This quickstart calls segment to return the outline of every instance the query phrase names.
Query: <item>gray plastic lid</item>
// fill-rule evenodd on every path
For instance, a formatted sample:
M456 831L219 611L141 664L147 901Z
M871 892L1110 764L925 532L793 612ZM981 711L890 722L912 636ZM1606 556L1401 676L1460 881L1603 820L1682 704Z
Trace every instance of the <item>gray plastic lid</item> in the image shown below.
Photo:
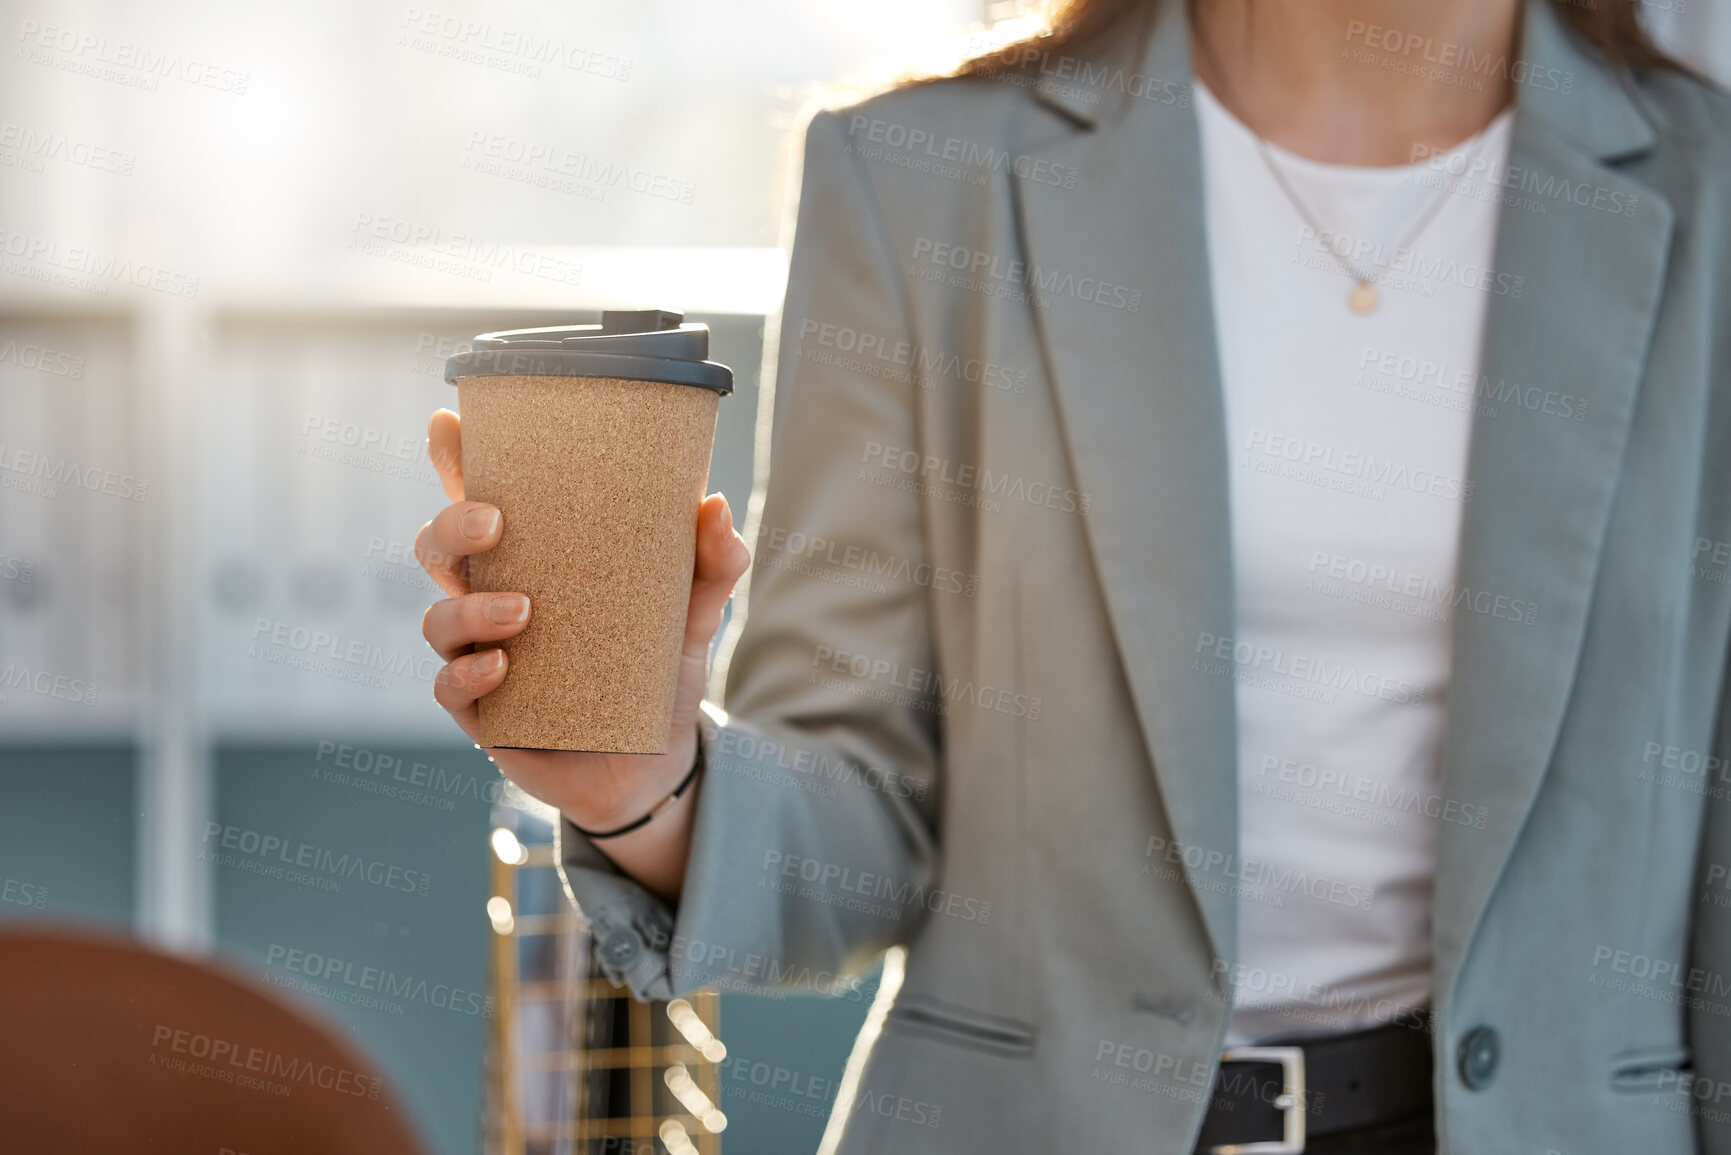
M681 313L664 310L604 310L601 325L557 326L493 332L476 336L471 349L446 360L444 379L453 384L463 376L586 376L673 383L705 388L726 396L732 389L732 372L726 365L707 360L709 331L705 324L685 324Z

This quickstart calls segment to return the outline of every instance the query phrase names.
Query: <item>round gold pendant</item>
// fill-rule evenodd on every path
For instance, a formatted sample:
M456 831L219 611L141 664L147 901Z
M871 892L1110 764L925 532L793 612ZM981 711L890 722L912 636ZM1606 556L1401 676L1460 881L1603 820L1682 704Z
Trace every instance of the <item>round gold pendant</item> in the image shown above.
M1361 315L1369 314L1377 309L1380 303L1380 296L1375 287L1368 282L1360 282L1349 296L1349 304L1354 312Z

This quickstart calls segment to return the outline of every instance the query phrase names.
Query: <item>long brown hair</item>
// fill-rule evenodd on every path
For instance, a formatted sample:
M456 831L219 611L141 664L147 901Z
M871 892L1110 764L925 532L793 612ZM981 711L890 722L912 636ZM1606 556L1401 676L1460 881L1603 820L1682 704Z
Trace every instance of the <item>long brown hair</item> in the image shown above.
M978 56L964 63L954 75L1000 75L1027 67L1037 48L1040 54L1085 53L1128 27L1146 27L1161 0L1060 0L1047 29L1034 37ZM1645 69L1662 68L1690 71L1657 47L1639 20L1640 0L1549 0L1562 20L1618 68Z

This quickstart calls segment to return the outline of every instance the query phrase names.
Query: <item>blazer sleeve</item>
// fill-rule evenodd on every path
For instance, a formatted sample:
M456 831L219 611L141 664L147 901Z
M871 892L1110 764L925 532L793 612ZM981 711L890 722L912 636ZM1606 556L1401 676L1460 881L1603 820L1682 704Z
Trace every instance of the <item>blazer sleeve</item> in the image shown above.
M895 572L917 572L925 553L920 500L912 490L873 484L865 462L920 446L914 373L897 370L895 355L857 359L838 352L864 338L878 351L918 348L879 206L838 115L820 112L806 134L801 191L776 363L768 469L753 498L755 539L744 624L727 666L724 713L707 705L700 723L700 752L706 763L696 803L693 844L677 910L672 910L619 871L568 822L561 822L559 856L567 889L589 923L603 971L644 998L667 998L706 986L834 992L889 947L906 941L924 909L920 898L936 880L940 745L937 702L910 672L934 670L926 589L915 581L873 578L851 558L888 559Z
M1697 1121L1703 1155L1731 1155L1731 909L1705 899L1713 893L1719 873L1731 867L1731 742L1731 661L1729 657L1721 683L1721 698L1711 756L1719 760L1706 773L1708 788L1704 826L1695 887L1697 902L1687 974L1683 982L1693 1071L1679 1078L1676 1090L1687 1095Z

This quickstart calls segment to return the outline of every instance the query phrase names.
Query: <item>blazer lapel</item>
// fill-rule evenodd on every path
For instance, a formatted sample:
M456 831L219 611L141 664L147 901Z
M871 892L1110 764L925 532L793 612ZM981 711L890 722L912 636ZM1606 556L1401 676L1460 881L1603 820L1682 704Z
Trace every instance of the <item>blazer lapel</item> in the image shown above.
M1457 608L1452 626L1453 660L1441 773L1444 798L1485 808L1486 828L1441 824L1433 915L1437 995L1450 989L1469 941L1535 796L1558 737L1580 654L1598 562L1665 273L1674 212L1663 198L1603 163L1650 149L1654 134L1615 77L1569 41L1547 3L1528 3L1525 33L1528 84L1520 90L1510 161L1521 180L1501 212L1496 267L1508 292L1490 301L1480 378L1504 400L1474 427L1467 472L1473 488L1462 530L1457 586L1536 600L1539 614L1532 627ZM1581 420L1545 410L1544 393L1579 397L1586 405ZM1518 200L1537 197L1545 211L1518 206ZM1514 397L1539 400L1530 410Z
M1166 3L1140 66L1111 64L1091 90L1085 80L1046 84L1041 95L1084 124L1099 120L1093 131L1068 131L1035 151L1080 170L1074 189L1014 181L1023 243L1035 289L1051 284L1035 311L1074 468L1090 501L1086 531L1173 837L1181 845L1189 884L1219 959L1236 956L1236 898L1228 880L1237 874L1236 728L1231 663L1213 658L1214 639L1231 639L1233 615L1224 410L1218 372L1203 210L1200 145L1190 95L1187 33L1182 4ZM1134 293L1101 296L1124 306L1099 303L1079 288L1099 282Z

